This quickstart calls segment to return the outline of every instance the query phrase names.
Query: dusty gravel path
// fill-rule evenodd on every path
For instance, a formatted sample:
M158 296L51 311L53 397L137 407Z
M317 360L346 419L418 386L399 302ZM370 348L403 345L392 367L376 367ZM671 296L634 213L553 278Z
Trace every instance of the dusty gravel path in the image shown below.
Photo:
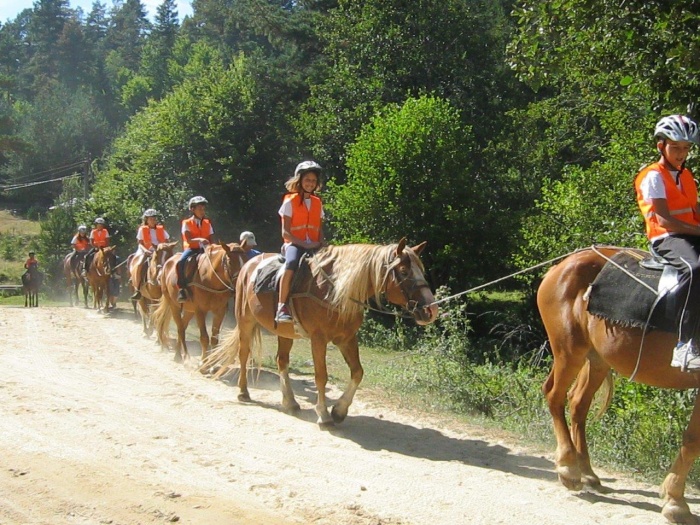
M394 411L372 400L361 388L347 420L334 431L320 431L314 421L312 381L298 377L293 384L303 411L296 418L281 412L276 376L267 372L251 389L255 404L239 404L236 387L210 380L173 362L170 356L140 335L140 326L126 314L111 319L80 308L0 308L0 524L141 524L172 523L212 525L265 524L375 525L384 524L525 524L550 525L633 524L663 524L656 488L600 475L611 491L604 495L568 492L556 481L551 458L538 456L489 436L488 431L438 423L431 418ZM700 500L691 496L688 501L696 507Z

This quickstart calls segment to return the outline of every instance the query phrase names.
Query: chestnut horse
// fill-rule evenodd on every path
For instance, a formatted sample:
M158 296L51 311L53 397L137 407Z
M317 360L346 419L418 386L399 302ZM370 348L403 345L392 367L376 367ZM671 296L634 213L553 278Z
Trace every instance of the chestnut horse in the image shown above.
M177 253L165 262L160 279L162 294L158 306L152 315L152 322L156 329L157 339L162 346L168 347L170 343L168 335L170 319L174 319L178 334L175 352L175 361L188 361L190 356L186 344L185 330L194 315L200 331L201 359L205 359L210 347L218 344L219 331L225 315L229 298L233 295L235 282L241 268L246 260L246 241L240 245L236 243L206 246L203 254L199 255L196 272L189 282L190 297L183 305L177 302L178 293L176 267L181 254ZM211 340L206 327L206 314L213 312Z
M134 292L138 288L141 294L141 298L137 302L142 322L143 331L146 336L150 336L153 331L153 325L151 321L151 308L155 305L162 295L162 291L160 281L160 277L164 264L172 255L177 242L159 243L150 256L143 252L139 252L128 258L127 266L131 284ZM144 261L145 258L149 258L146 278L144 282L139 282L138 277L137 270Z
M43 275L36 266L31 266L21 277L25 299L25 307L38 307L38 293L41 286Z
M93 308L97 308L99 312L102 311L102 300L104 294L105 304L105 311L110 310L109 297L109 281L112 271L116 266L116 246L109 246L107 247L100 247L94 256L87 274L87 280L91 288L93 295Z
M299 327L292 323L275 324L274 319L278 296L274 293L255 294L254 287L258 267L277 255L267 254L253 258L242 270L236 285L235 313L237 325L201 370L222 366L216 376L224 375L237 357L240 363L239 388L239 401L250 401L247 383L247 362L253 342L259 347L261 326L278 336L277 362L285 411L295 411L299 409L292 390L288 372L289 356L294 338L309 337L311 343L318 397L315 409L319 425L324 428L343 421L363 376L363 369L360 362L357 333L363 321L366 301L372 297L380 304L381 295L389 302L406 308L419 325L426 325L436 320L438 307L433 304L435 299L424 276L424 269L419 257L425 242L414 248L407 248L404 239L400 243L386 246L361 244L326 247L318 251L310 261L310 273L307 282L298 283L290 296L290 305ZM349 385L329 414L325 395L327 379L326 350L329 342L337 345L350 369Z
M549 270L542 281L537 294L537 303L553 352L553 367L543 386L543 391L549 406L557 442L556 467L560 481L569 489L580 489L583 484L596 488L601 486L600 480L591 467L585 432L586 418L593 396L604 382L607 388L612 385L611 368L628 378L634 373L635 381L660 388L687 389L700 388L700 374L683 372L670 366L673 349L677 341L677 334L651 330L644 334L642 329L617 325L589 314L587 310L587 290L606 262L603 256L610 257L620 250L615 248L595 248L574 253ZM700 405L697 400L687 429L684 434L681 449L661 487L661 495L664 500L662 515L674 523L697 523L684 497L687 475L695 459L700 453ZM571 427L570 431L565 417L566 392L576 379L569 393Z
M64 257L63 264L63 273L65 278L69 296L70 306L74 305L73 297L75 296L75 306L80 303L78 289L82 285L83 298L85 307L87 308L88 296L88 284L86 280L81 274L81 266L85 256L85 253L78 252L75 256L74 265L71 267L71 259L73 251Z

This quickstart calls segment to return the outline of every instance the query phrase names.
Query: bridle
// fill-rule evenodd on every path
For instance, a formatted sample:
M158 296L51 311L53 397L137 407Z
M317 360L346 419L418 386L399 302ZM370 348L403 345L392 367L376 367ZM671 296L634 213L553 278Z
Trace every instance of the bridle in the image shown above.
M398 271L403 259L399 254L395 260L384 264L387 270L382 282L382 293L386 295L389 285L390 277L393 273L393 279L401 292L406 302L401 308L405 312L409 313L413 317L415 312L419 307L419 302L411 298L416 291L425 288L430 289L430 285L424 277L418 278L414 277L412 273L403 277ZM385 313L389 313L391 310L381 310Z

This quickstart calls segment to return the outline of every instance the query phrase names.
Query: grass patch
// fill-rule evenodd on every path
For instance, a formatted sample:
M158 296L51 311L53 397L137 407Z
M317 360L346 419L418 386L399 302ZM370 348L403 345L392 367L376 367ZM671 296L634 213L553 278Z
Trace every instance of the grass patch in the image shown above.
M8 210L0 210L0 234L8 234L26 236L34 236L39 235L41 228L39 222L25 219L14 215Z

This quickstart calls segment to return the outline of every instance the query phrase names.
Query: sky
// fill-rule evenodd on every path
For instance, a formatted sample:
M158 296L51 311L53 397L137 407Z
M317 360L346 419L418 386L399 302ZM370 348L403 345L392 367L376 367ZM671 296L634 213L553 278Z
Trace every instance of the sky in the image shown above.
M33 7L34 0L0 0L0 22L4 23L8 20L14 19L22 10ZM187 15L192 15L191 0L176 0L178 13L181 20ZM94 0L69 0L69 6L74 9L80 7L86 14L91 11ZM162 0L142 0L147 12L148 17L151 21L155 16L157 8L162 2ZM106 5L108 10L112 7L112 0L100 0L100 2Z

